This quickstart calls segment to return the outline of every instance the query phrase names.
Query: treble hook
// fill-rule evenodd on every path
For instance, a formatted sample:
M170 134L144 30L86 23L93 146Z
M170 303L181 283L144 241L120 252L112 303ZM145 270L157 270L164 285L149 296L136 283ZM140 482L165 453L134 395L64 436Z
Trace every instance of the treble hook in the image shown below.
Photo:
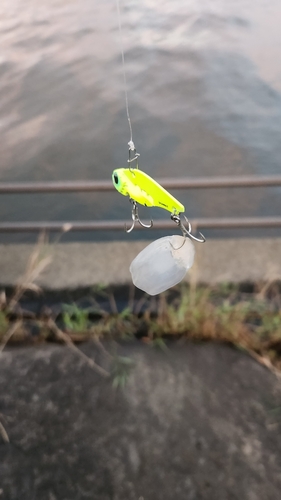
M177 225L181 230L184 238L187 236L196 241L202 243L204 243L206 240L202 233L199 232L201 238L196 237L191 233L192 229L191 223L189 221L185 215L184 216L185 219L188 225L188 229L185 227L179 215L173 214L172 213L171 218ZM184 245L185 241L184 241L182 245L178 249L182 247Z
M138 206L135 200L134 200L130 198L130 202L131 202L133 206L132 209L132 218L133 222L130 228L128 230L126 224L125 225L125 231L128 233L130 233L134 228L136 222L138 222L142 227L146 228L150 228L153 226L153 222L152 219L149 225L144 224L140 219L138 213Z

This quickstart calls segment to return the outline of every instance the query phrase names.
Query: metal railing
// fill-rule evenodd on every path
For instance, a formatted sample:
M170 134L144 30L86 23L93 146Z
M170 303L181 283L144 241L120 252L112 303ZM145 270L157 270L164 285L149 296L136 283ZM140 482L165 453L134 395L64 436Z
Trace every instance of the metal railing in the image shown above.
M165 189L197 189L251 187L277 186L281 186L281 175L275 175L273 176L216 177L172 179L165 178L157 180ZM115 190L111 181L101 181L66 181L46 182L0 183L0 194L49 193L82 192L102 192ZM124 221L118 221L106 220L104 221L56 221L52 222L48 221L36 222L4 222L0 223L0 232L31 232L43 230L56 231L69 231L124 230ZM191 221L194 226L200 229L207 228L242 228L281 227L281 217L256 217L234 218L204 218L194 219ZM167 218L166 220L158 220L154 222L155 229L170 229L174 227L174 223Z

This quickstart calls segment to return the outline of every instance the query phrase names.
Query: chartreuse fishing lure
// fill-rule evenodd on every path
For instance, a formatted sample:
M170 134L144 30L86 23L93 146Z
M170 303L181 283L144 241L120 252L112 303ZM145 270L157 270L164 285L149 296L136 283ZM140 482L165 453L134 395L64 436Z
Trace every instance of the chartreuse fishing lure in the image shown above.
M145 206L154 207L159 207L170 212L171 218L181 229L184 237L188 236L192 239L201 242L205 242L205 237L200 233L200 238L197 238L191 234L191 224L185 216L184 216L189 228L185 227L181 219L181 214L185 212L185 207L156 181L138 168L138 159L139 155L136 150L132 137L132 129L129 109L125 65L125 60L122 37L122 27L119 0L116 0L118 22L120 37L121 54L124 84L126 111L130 132L130 141L128 142L129 150L129 157L128 161L130 168L122 168L114 170L112 176L113 183L116 189L123 195L129 197L132 204L132 218L133 222L130 228L125 230L131 233L137 221L141 226L149 228L153 226L153 220L149 225L145 225L139 218L138 211L138 203ZM131 165L135 160L137 168L132 168Z
M184 236L188 236L192 239L201 242L205 242L205 237L200 233L200 239L191 234L191 224L184 215L185 219L188 224L188 228L185 227L180 217L185 211L185 206L181 203L157 182L144 172L136 168L122 168L114 170L112 176L113 183L116 189L123 195L129 197L132 204L132 218L133 222L131 227L125 230L129 233L132 231L137 221L143 227L149 228L153 226L153 221L148 225L144 224L139 218L138 211L138 203L145 206L152 207L159 207L170 212L171 218L180 228Z

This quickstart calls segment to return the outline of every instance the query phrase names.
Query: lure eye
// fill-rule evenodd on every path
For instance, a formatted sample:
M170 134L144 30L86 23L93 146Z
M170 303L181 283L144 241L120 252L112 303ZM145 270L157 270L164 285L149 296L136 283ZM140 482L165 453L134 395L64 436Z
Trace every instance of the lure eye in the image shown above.
M115 184L118 184L119 180L118 176L115 172L114 175L114 180Z

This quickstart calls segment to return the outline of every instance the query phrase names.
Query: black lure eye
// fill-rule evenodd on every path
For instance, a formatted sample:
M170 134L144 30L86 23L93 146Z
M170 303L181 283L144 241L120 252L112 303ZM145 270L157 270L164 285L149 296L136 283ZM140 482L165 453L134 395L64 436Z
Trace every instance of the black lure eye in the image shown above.
M114 175L114 180L115 184L118 184L119 180L118 176L115 172Z

